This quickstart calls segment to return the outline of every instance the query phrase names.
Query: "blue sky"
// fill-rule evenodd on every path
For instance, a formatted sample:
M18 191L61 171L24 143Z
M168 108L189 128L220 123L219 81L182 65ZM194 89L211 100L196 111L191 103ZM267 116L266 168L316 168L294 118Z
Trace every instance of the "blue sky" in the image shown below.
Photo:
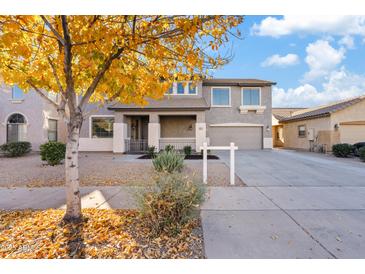
M364 73L365 55L365 16L324 16L318 17L312 16L245 16L245 21L240 27L243 36L242 40L232 39L232 43L234 58L229 64L213 73L213 77L232 78L256 78L275 81L277 85L273 88L273 105L282 107L289 106L302 106L307 107L314 106L365 94L365 77Z

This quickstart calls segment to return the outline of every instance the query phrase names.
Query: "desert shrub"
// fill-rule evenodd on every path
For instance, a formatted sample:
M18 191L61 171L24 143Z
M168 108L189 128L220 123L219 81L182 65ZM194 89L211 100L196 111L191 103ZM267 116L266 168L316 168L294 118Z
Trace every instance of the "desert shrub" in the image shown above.
M151 159L155 158L157 153L156 152L156 147L154 146L148 146L147 150L147 154Z
M31 143L29 142L21 141L19 142L12 142L4 144L0 146L0 150L3 152L6 157L17 157L22 156L30 152L31 150Z
M362 147L358 150L360 159L365 162L365 147Z
M180 172L183 167L184 156L173 150L174 151L168 151L166 150L161 152L154 158L152 162L155 170L159 172L165 172L172 173L176 171Z
M193 216L194 209L204 200L205 188L203 184L196 180L192 180L187 177L177 173L172 174L165 174L158 177L157 178L153 187L140 195L138 201L141 211L142 219L145 226L149 228L152 233L152 235L157 236L163 232L174 235L180 232L181 227Z
M169 144L167 145L166 145L164 150L168 152L174 151L174 146Z
M186 156L190 156L192 153L192 148L189 144L188 146L184 146L183 149L183 151Z
M42 161L47 161L48 164L53 166L59 164L65 159L66 145L62 143L58 142L51 141L41 145L40 148L40 152Z
M333 154L337 157L345 158L349 156L353 151L353 146L349 144L345 143L341 143L343 144L336 144L332 146L332 150Z

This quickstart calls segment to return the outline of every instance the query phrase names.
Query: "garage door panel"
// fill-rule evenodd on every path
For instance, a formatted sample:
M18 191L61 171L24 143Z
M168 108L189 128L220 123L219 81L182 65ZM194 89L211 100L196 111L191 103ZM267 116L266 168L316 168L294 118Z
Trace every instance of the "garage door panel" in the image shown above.
M214 146L227 146L230 142L234 142L236 146L240 149L262 149L262 127L210 127L208 130L208 136L210 139L210 144Z

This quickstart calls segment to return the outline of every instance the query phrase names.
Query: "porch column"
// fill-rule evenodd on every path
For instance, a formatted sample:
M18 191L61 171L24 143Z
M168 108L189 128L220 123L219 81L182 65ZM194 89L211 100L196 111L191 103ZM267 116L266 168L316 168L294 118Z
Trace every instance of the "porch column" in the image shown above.
M159 147L160 131L161 130L160 127L159 118L158 114L154 113L153 113L149 115L148 132L148 146L153 146L155 147L157 151L159 151Z
M206 142L206 123L197 122L195 127L196 129L196 135L195 133L196 139L196 151L198 152L200 151L200 147L203 146L203 143Z
M123 153L126 151L125 146L125 140L127 137L127 124L125 123L114 123L113 126L113 152L116 153Z

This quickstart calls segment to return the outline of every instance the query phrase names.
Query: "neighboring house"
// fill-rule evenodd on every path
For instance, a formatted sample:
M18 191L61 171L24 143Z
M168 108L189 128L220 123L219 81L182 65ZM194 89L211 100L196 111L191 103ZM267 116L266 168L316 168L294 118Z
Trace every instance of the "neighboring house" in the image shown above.
M284 138L283 129L283 125L279 121L284 118L286 118L292 116L294 112L301 110L303 110L306 108L272 108L272 126L273 146L276 147L283 147L285 142Z
M226 146L233 142L241 149L255 149L272 148L272 132L271 128L272 118L271 108L272 102L271 86L275 84L274 82L252 79L212 79L203 81L195 85L191 83L175 83L162 100L149 100L149 104L143 108L135 105L112 104L100 109L92 105L87 106L89 114L85 119L81 130L80 151L112 151L116 153L135 152L145 151L148 146L154 146L158 149L162 149L169 143L179 150L187 145L198 151L200 147L206 141L211 145Z
M56 106L52 102L52 100L56 100L56 96L50 97L45 99L33 91L25 93L16 86L10 87L4 86L0 86L0 144L17 141L29 141L32 145L32 150L39 150L39 145L48 141L65 141L66 130L64 123L60 118L57 112Z
M290 148L308 150L314 150L332 151L332 144L343 143L348 143L353 144L361 141L365 141L365 96L358 97L318 107L295 111L288 117L279 118L279 122L283 128L284 148Z

